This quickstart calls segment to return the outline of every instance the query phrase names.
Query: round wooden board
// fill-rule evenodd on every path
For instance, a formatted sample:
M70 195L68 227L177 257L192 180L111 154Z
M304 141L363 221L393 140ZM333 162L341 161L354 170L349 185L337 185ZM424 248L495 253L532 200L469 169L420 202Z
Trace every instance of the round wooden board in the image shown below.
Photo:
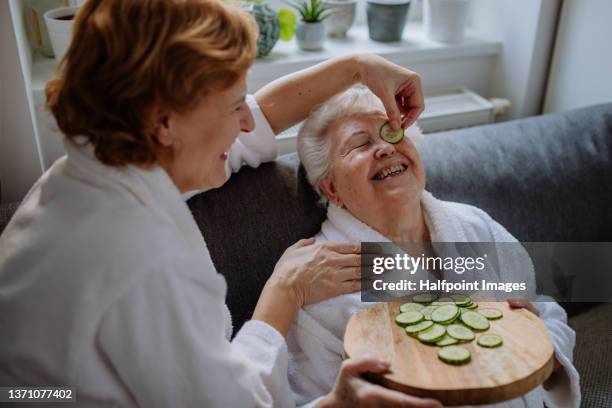
M393 321L401 303L382 303L360 311L351 318L345 331L344 344L346 355L352 357L373 352L392 363L390 373L380 376L369 376L369 379L386 387L417 396L435 398L445 405L472 405L497 403L521 396L544 382L552 374L554 349L546 328L538 317L525 309L511 309L506 302L479 302L479 309L490 307L500 310L504 315L501 319L490 321L492 327L484 333L495 333L502 336L504 344L498 348L488 349L477 345L475 341L461 344L471 352L471 362L461 366L448 365L439 360L437 354L439 347L426 345L409 335Z

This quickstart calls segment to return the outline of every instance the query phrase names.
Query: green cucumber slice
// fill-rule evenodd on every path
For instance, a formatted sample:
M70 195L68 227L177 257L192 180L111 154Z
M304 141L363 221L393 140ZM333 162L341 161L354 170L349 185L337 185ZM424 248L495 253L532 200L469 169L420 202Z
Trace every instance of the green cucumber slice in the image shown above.
M430 328L434 324L432 321L426 320L421 321L421 322L411 325L405 327L405 331L409 334L415 334Z
M423 314L417 311L409 311L400 314L396 316L395 320L397 324L401 326L405 326L415 324L423 320L424 318Z
M436 343L437 346L441 346L442 347L451 345L459 343L458 342L458 340L452 337L450 337L447 333L442 339L437 342Z
M472 300L467 296L460 294L452 294L454 295L450 295L450 297L454 302L457 306L466 306L472 303Z
M439 359L444 362L450 364L455 365L459 365L464 364L470 361L471 354L468 350L460 346L451 345L449 346L443 347L439 350L438 355Z
M433 324L430 328L419 333L417 337L421 342L428 343L435 343L443 338L446 332L444 326L437 324Z
M431 320L431 316L433 312L434 311L439 307L437 306L429 305L431 306L427 306L420 310L426 320Z
M485 317L490 320L495 320L500 319L503 315L503 314L500 310L492 308L484 308L486 309L481 309L476 313L479 313Z
M408 302L410 303L405 303L401 305L400 306L399 308L400 312L417 311L419 311L425 307L421 304Z
M444 323L453 321L457 316L458 313L460 313L458 307L453 304L446 304L439 307L431 313L431 320L438 323Z
M501 346L503 342L502 338L499 335L491 333L486 333L488 334L483 334L478 337L477 344L483 347L488 348L493 348Z
M389 122L385 122L381 127L379 133L381 138L387 142L392 144L396 144L402 141L404 137L404 130L405 129L401 128L395 131L390 126Z
M465 341L472 341L475 337L474 332L467 327L460 324L450 324L446 329L448 335L458 340Z
M482 315L476 312L472 311L467 311L461 314L460 317L461 321L467 326L472 329L480 331L487 330L490 326L488 320Z
M435 301L431 304L440 306L450 304L455 304L454 300L452 298L448 297L442 297Z
M424 304L433 302L434 301L438 298L438 296L432 293L422 293L415 295L412 299L413 302Z
M469 305L465 306L466 310L467 309L473 310L478 308L478 304L477 302L473 302Z

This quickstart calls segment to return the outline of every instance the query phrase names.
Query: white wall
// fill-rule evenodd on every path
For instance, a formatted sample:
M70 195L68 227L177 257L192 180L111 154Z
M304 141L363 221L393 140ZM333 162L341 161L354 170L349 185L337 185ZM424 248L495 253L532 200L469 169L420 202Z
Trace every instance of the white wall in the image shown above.
M604 102L612 102L612 0L565 0L563 5L546 98L545 111L550 112L571 109Z
M32 118L29 107L32 103L28 99L25 82L18 51L8 1L0 0L0 75L2 82L0 93L0 181L2 185L2 202L16 201L22 199L25 194L33 183L41 175L41 167L35 140Z
M511 100L512 106L507 117L514 118L536 115L540 113L544 97L549 64L552 50L560 4L560 0L472 0L473 13L472 18L472 27L476 34L486 38L497 39L503 43L502 53L493 72L489 97L503 97Z

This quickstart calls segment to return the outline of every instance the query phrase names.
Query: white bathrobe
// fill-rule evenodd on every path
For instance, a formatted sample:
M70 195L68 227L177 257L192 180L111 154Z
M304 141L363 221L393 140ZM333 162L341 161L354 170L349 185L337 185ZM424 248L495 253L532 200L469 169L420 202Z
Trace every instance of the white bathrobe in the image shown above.
M287 378L287 350L283 336L270 326L260 321L248 321L230 343L231 319L225 304L226 282L216 271L202 236L186 204L167 173L160 166L146 171L135 167L117 168L106 166L95 159L91 148L80 148L66 142L67 155L61 158L36 182L0 238L0 386L74 386L78 407L294 407ZM247 100L255 117L256 133L240 135L230 152L227 171L235 171L245 163L254 166L277 157L277 147L273 132L254 99L249 96Z
M300 311L289 333L287 341L290 355L289 370L289 379L298 405L314 405L319 397L328 393L335 382L342 360L344 331L350 317L362 308L369 307L373 303L362 303L360 292L337 297L323 302L305 307ZM556 357L563 367L544 387L538 387L522 397L495 405L501 408L542 407L544 402L550 407L579 407L580 397L579 376L572 364L572 355L575 342L575 332L568 326L565 312L556 302L534 302L551 336L555 349ZM483 211L473 206L439 200L427 192L423 192L421 201L426 224L433 242L516 242L515 238L504 228ZM327 218L316 237L317 242L333 241L348 242L390 242L387 238L352 216L348 211L330 204L328 209ZM513 270L502 265L497 273L501 275L481 278L493 278L499 281L517 280L515 276L504 276L505 272ZM534 275L530 260L527 276L519 277L518 281L528 281L528 287L533 287Z

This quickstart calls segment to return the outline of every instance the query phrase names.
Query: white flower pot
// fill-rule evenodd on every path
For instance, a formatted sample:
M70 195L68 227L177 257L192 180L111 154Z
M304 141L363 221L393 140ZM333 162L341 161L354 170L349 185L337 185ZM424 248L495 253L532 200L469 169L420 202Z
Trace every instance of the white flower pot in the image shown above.
M324 20L327 34L330 37L335 37L340 38L345 37L348 30L352 25L354 21L356 12L357 0L323 0L324 4L332 9L333 13L329 17Z
M55 57L55 61L61 61L70 45L72 37L72 28L75 14L80 7L69 7L50 10L43 15L48 28L49 36Z
M463 41L469 13L470 4L470 0L425 0L423 6L423 17L426 36L435 41L450 43L457 43Z
M297 26L296 36L298 45L302 50L313 51L322 50L325 38L325 26L323 22L311 23L300 21Z

